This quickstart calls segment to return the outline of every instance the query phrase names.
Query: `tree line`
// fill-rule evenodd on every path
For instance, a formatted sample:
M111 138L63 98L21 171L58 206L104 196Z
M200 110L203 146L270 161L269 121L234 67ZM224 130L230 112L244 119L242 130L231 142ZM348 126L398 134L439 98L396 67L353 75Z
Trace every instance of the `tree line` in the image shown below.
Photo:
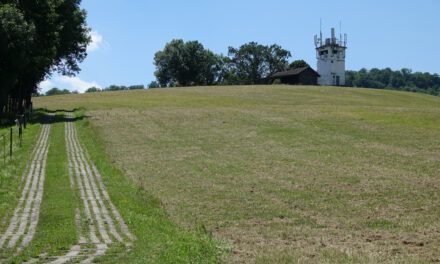
M424 93L440 96L440 77L438 74L434 74L418 72L413 73L411 69L404 68L400 70L394 71L389 68L381 69L374 68L370 70L364 68L358 71L346 71L346 86L385 89L389 89Z
M230 85L253 84L265 84L269 83L268 77L276 72L283 71L297 67L308 66L306 62L302 60L298 60L289 64L288 60L291 56L291 52L276 44L268 45L262 45L255 42L251 42L244 44L237 48L229 47L227 56L220 54L216 54L206 48L199 41L191 41L185 42L180 39L175 39L165 45L164 49L156 53L154 57L154 64L156 67L155 76L157 80L149 84L149 88L204 85Z
M145 89L145 86L143 85L120 86L116 85L110 85L110 86L103 89L95 87L91 87L86 90L85 93L97 92L112 91L119 91L132 90ZM71 91L67 89L60 89L56 87L50 89L43 94L37 93L33 94L34 97L43 96L63 95L70 94L79 94L78 90Z
M31 106L32 95L38 92L38 84L55 71L63 75L73 76L80 71L79 64L85 59L87 46L91 40L89 34L89 30L86 24L86 12L80 8L80 0L4 0L0 4L0 119L13 119L16 115L24 112L26 108Z
M115 91L119 91L134 90L138 90L145 89L145 86L143 85L135 85L127 86L109 85L111 86L102 89L95 87L88 88L85 92L87 93L96 92Z

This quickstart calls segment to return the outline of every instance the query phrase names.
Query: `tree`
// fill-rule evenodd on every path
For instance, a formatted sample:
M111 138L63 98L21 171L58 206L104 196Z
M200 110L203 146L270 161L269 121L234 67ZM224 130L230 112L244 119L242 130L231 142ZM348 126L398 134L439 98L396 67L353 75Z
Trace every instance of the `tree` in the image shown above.
M96 87L91 87L89 88L84 92L86 93L99 92L102 90Z
M159 88L161 87L159 83L157 81L153 81L149 83L148 86L149 89L154 88Z
M220 67L219 62L215 54L210 51L205 49L202 44L197 41L184 42L183 40L179 39L166 44L164 49L155 53L154 62L156 69L155 76L162 87L172 86L174 83L178 83L182 86L199 85L210 85L215 83L217 79L217 73Z
M291 63L290 63L288 68L291 69L295 69L305 67L310 67L310 65L306 62L303 60L296 60Z
M0 29L1 33L0 48L0 83L2 94L0 105L0 114L6 110L12 114L16 112L23 112L24 107L30 105L32 94L37 93L37 84L49 76L54 70L62 74L73 76L80 70L78 65L86 56L86 47L90 41L89 30L86 25L86 12L80 8L80 0L41 0L37 1L21 0L0 2ZM6 99L7 105L3 104Z
M357 73L358 72L354 71L347 70L345 73L345 85L350 87L354 87L355 86L354 83L355 77Z
M368 70L363 68L359 71L346 71L346 85L349 86L375 88L384 89L382 88L426 93L434 95L440 95L439 87L440 87L440 77L436 74L416 72L413 73L411 69L404 68L395 72L389 68L382 69L374 68Z
M65 89L61 90L58 88L55 87L51 89L46 92L45 95L48 96L59 95L68 94L72 93L69 90Z
M138 90L138 89L140 90L145 89L145 86L143 85L132 85L128 87L128 90Z
M128 90L128 87L125 86L111 85L103 90L108 91L113 91Z
M292 57L289 51L282 49L282 47L278 45L274 44L273 45L265 47L266 51L266 62L268 65L268 72L266 77L270 76L277 72L284 71L287 69L288 58Z
M4 111L10 111L11 105L9 104L10 100L10 96L14 89L18 81L19 74L29 62L29 56L30 54L28 48L33 44L36 32L35 26L32 22L26 21L23 10L20 10L16 4L10 3L2 3L0 6L0 85L0 118Z
M277 45L266 46L258 44L257 42L251 42L241 46L238 48L229 47L228 53L232 68L231 70L239 80L241 84L256 84L264 82L263 78L267 77L276 72L285 70L287 67L287 60L291 55L289 51L283 49Z

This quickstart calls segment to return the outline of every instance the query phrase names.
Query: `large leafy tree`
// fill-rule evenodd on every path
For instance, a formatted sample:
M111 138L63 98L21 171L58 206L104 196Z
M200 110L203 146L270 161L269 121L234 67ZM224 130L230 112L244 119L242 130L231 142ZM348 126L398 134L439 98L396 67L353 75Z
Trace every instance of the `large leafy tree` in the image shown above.
M197 41L191 41L185 42L179 39L166 44L164 49L156 53L154 59L154 63L156 67L155 75L161 86L166 87L176 85L186 86L195 85L209 85L214 84L217 80L221 66L219 58L215 54L210 51L205 49L202 44Z
M35 27L33 23L26 21L23 11L18 8L14 3L2 3L0 6L0 115L9 108L8 103L11 97L9 97L18 81L18 76L30 62L29 57L29 52L28 47L34 44L35 31Z
M68 75L75 75L80 69L78 65L86 56L86 47L90 41L89 30L86 25L86 12L80 8L80 0L2 0L0 4L0 31L2 37L0 41L0 83L2 87L2 98L6 98L6 105L3 99L0 103L0 115L5 109L11 113L22 112L25 106L30 104L32 94L36 92L38 83L55 71ZM16 58L24 58L19 60Z
M238 47L240 48L229 47L228 54L232 63L232 67L231 71L236 75L241 84L256 84L264 82L264 78L269 76L276 72L285 70L288 65L288 58L292 56L289 51L283 49L277 45L266 46L259 44L256 42L251 42Z

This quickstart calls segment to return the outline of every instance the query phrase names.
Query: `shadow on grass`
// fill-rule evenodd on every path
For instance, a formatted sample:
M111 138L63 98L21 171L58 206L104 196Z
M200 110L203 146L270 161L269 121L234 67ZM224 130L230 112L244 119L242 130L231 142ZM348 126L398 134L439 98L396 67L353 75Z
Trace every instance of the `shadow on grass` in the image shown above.
M34 110L32 119L27 121L30 124L38 124L36 123L45 124L49 122L49 121L47 117L47 114L59 112L63 112L72 113L81 109L77 108L69 110L64 109L50 110L42 108L39 108ZM15 123L14 119L10 120L6 118L2 118L0 121L0 128L6 128L11 127L15 125ZM52 122L63 122L63 120L60 120L52 119ZM75 119L75 121L77 120L81 120L79 119Z
M32 118L29 122L29 124L38 124L36 123L44 124L53 123L51 124L62 122L73 122L81 120L88 117L84 115L79 117L68 117L59 115L55 115L51 118L48 118L48 114L54 114L58 112L62 112L71 113L81 109L76 108L71 110L60 109L54 110L49 110L41 108L35 110Z

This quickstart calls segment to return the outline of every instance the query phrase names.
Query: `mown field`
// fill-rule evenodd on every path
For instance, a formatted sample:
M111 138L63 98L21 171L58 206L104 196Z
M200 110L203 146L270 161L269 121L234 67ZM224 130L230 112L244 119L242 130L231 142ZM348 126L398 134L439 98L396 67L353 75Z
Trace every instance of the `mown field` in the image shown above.
M421 94L353 88L290 86L230 86L157 89L141 91L108 92L35 98L35 107L51 109L84 109L90 125L87 133L82 131L87 148L98 148L97 155L104 155L149 197L156 199L169 214L174 223L193 232L202 232L220 239L219 245L227 251L223 261L227 263L427 263L440 262L440 191L440 98ZM108 188L117 196L117 186Z

